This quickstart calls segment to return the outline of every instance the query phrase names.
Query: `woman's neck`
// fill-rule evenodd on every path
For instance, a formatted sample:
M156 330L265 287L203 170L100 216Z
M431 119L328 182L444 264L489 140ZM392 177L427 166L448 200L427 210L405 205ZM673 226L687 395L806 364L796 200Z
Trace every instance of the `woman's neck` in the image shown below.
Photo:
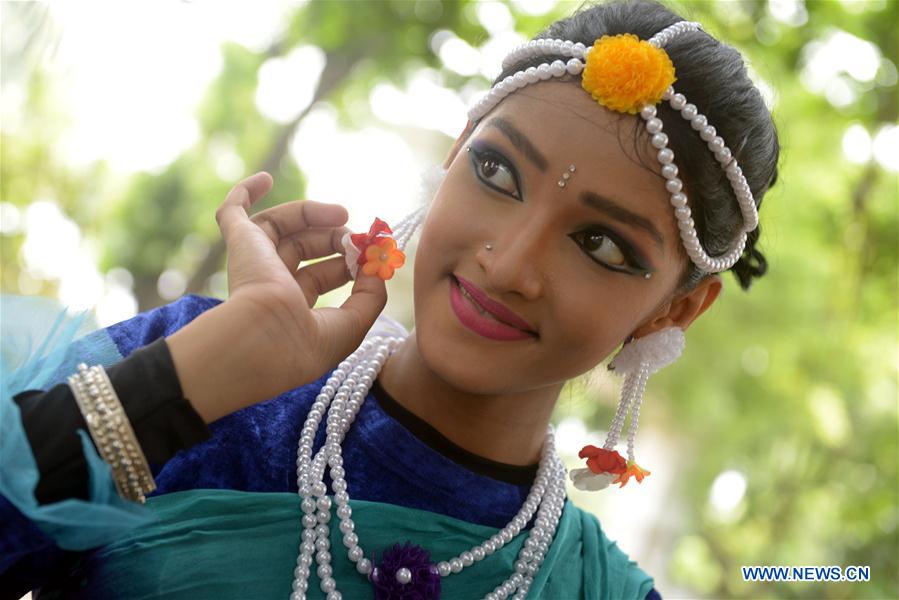
M514 393L493 395L471 394L454 388L428 367L418 350L414 329L405 341L386 361L379 375L381 386L402 406L428 423L451 441L472 453L495 461L513 465L530 465L538 462L548 423L556 400L561 390L561 385Z

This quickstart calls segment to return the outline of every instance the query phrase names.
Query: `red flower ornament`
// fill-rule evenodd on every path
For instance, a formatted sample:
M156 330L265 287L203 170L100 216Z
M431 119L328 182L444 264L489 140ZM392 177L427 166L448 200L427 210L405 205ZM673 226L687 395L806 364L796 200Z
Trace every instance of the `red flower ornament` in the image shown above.
M346 252L347 267L351 275L355 279L361 266L363 273L367 275L376 275L386 281L392 278L395 270L404 265L405 261L405 254L398 249L396 241L389 235L393 232L385 221L376 218L367 233L348 234L341 240Z
M651 473L643 469L633 461L627 461L616 451L589 445L581 448L578 457L587 459L587 468L573 469L569 472L569 476L576 488L588 491L597 491L605 488L614 483L621 483L620 487L624 486L631 477L635 477L639 483Z
M360 253L358 260L359 266L364 265L368 259L364 258L367 247L373 243L379 238L384 237L389 237L392 231L386 222L376 217L368 232L364 233L350 234L350 240Z
M592 472L598 474L606 472L620 474L625 472L626 466L626 461L616 450L609 450L591 445L586 445L578 454L579 458L587 458L587 465Z

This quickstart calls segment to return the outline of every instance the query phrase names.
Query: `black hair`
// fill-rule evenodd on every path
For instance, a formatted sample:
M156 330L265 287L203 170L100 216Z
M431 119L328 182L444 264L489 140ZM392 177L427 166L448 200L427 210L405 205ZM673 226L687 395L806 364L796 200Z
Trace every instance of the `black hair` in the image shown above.
M674 39L664 47L675 67L677 80L675 86L716 128L740 166L758 206L766 192L776 181L780 148L775 125L759 91L751 81L739 52L701 30ZM657 108L659 118L663 121L689 200L698 236L707 254L714 256L724 253L737 236L743 221L736 197L720 165L688 121L663 101ZM583 5L572 15L554 22L533 39L547 38L568 40L590 46L601 36L631 33L645 41L666 27L684 19L654 0L614 0L606 3L590 3ZM767 271L767 260L756 247L761 227L749 233L746 247L739 261L731 268L743 289L748 289L754 278L760 277ZM677 244L687 264L677 289L690 290L705 276L689 259L682 245ZM516 72L552 60L544 57L521 60L501 72L493 84ZM642 119L637 116L634 123L636 145L647 135ZM643 164L658 174L659 166L653 155L654 164ZM580 76L557 79L580 84Z

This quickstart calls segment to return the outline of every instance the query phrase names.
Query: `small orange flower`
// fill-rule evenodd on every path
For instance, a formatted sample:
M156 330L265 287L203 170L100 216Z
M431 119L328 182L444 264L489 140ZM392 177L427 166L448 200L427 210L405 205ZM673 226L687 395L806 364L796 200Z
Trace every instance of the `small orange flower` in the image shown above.
M354 246L363 252L366 247L381 237L390 237L383 234L389 234L393 233L388 224L384 221L376 217L367 233L363 233L351 234L350 238ZM359 266L365 263L364 257L360 257L358 262Z
M582 87L600 104L611 110L635 115L644 104L658 104L665 90L676 81L673 63L664 49L657 48L633 34L621 34L612 36L607 35L597 40L587 56L582 76Z
M620 483L622 488L629 480L631 476L635 477L638 482L642 482L643 478L651 474L650 472L642 468L634 461L628 461L626 470L615 479L611 483Z
M367 275L373 275L377 274L380 278L386 281L392 278L395 270L403 265L405 261L405 256L403 252L397 248L396 241L389 237L379 237L372 242L366 249L364 254L365 258L365 262L362 267L363 273Z
M621 474L625 472L626 465L626 461L617 451L598 448L592 445L587 445L581 449L578 455L581 458L587 458L587 466L592 472L597 474L604 473L612 473Z

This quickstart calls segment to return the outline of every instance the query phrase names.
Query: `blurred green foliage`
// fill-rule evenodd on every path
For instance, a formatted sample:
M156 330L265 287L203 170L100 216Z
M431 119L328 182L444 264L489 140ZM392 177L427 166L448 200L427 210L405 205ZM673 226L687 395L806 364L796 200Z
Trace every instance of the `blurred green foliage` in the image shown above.
M665 370L651 380L645 419L678 439L680 471L670 504L683 507L665 544L669 572L656 574L694 596L748 598L899 598L899 508L897 386L897 176L873 162L849 164L840 148L845 130L855 122L872 132L897 121L896 63L899 2L799 2L808 18L791 25L773 18L768 2L749 0L739 2L672 2L686 17L700 20L710 32L738 47L775 95L774 113L784 148L779 182L764 200L762 249L770 260L770 272L745 294L730 280L723 298L690 330L688 349L676 368ZM259 66L303 43L323 48L328 58L315 99L331 101L349 128L375 120L364 108L373 85L387 80L401 86L420 67L443 68L428 44L434 31L448 29L477 48L488 38L470 3L429 1L313 2L297 7L283 36L261 52L231 42L222 46L223 70L209 88L197 117L201 132L199 141L159 174L140 173L118 181L103 162L75 171L52 151L57 132L71 124L65 108L54 99L54 81L37 69L28 76L27 99L15 137L3 127L0 199L23 207L48 191L99 248L101 273L118 266L131 272L140 311L166 302L156 292L160 272L173 266L189 274L187 292L211 293L210 278L224 267L224 251L212 214L232 184L215 175L209 149L224 139L235 148L249 173L264 169L275 175L276 187L258 209L303 196L304 174L287 156L288 143L305 114L288 124L274 124L259 113L253 100ZM799 75L808 49L838 29L872 42L893 66L879 82L856 86L857 99L839 108L804 86ZM741 580L740 565L870 565L872 577L869 583L748 583ZM709 493L715 478L728 469L743 473L748 486L735 513L723 518L710 508ZM0 237L2 290L19 293L21 233ZM578 6L564 1L545 16L528 15L510 4L517 30L528 37ZM609 422L614 401L598 404L593 400L560 406L559 417L573 410L598 429ZM40 21L44 13L24 10L13 14L5 3L5 17ZM443 69L446 85L459 88L471 78ZM28 292L55 296L55 282L47 280ZM188 251L200 239L204 252Z

